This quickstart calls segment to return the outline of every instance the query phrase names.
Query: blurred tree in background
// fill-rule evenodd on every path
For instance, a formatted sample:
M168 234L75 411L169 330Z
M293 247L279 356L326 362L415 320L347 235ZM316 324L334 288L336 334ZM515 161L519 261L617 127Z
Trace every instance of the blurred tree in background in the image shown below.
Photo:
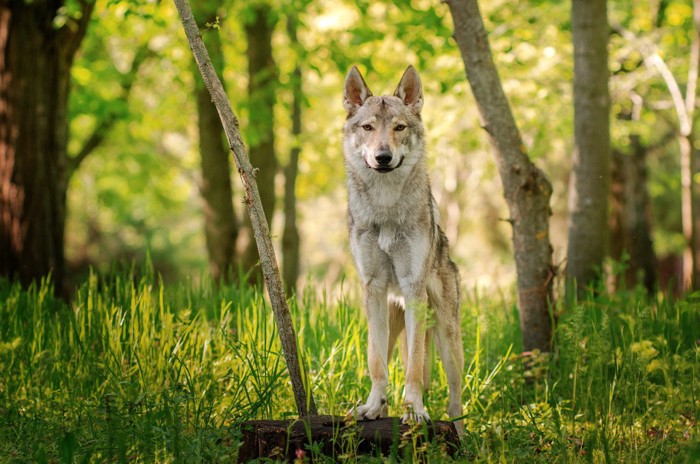
M254 2L251 6L245 8L243 16L245 33L247 41L248 79L248 125L246 133L250 159L257 170L256 177L263 207L268 223L273 219L276 204L275 180L279 164L276 157L274 111L277 98L278 74L273 51L273 35L279 14L271 5L261 2ZM243 259L243 271L250 273L250 280L254 282L262 282L262 275L257 265L259 259L256 242L250 233Z
M286 22L291 54L296 62L292 71L290 80L291 94L291 134L292 138L289 158L285 166L284 175L284 229L282 239L282 255L283 259L282 276L287 294L293 294L297 292L300 268L300 237L297 222L296 184L298 175L298 167L301 151L299 139L303 132L302 124L303 86L303 75L301 61L305 57L297 35L298 21L296 10L301 8L301 2L292 2L300 5L292 5L295 11L288 12Z
M64 251L64 235L67 181L72 168L68 156L68 105L71 83L71 70L75 56L86 33L94 5L90 1L65 2L61 0L46 0L37 2L5 1L0 6L0 145L0 275L19 278L25 285L52 273L57 289L62 287L65 266Z
M274 240L282 248L284 265L299 270L299 286L311 279L332 286L353 270L346 241L345 198L341 141L343 111L341 103L342 79L350 65L355 64L386 93L408 63L418 67L425 87L428 158L436 201L466 287L508 285L515 279L507 208L488 140L484 136L452 34L448 6L427 0L384 2L334 0L250 2L210 1L196 4L202 8L200 29L217 61L255 165ZM70 68L71 90L67 103L66 156L56 147L32 152L55 160L65 159L66 230L65 243L68 286L90 267L108 271L115 261L143 260L147 253L165 279L225 276L225 269L248 271L258 262L242 217L244 206L235 194L239 182L224 159L221 137L203 127L206 96L198 93L190 56L172 4L154 1L97 0L94 4L75 0L56 6L43 20L54 34L81 31L73 26L84 23L84 37ZM683 233L680 125L668 78L648 58L650 51L662 60L689 105L692 85L693 4L687 0L631 1L608 2L611 117L611 144L618 157L613 166L646 165L646 176L627 172L612 199L610 255L620 264L600 268L624 279L627 286L644 282L655 260L637 259L644 253L658 256L657 274L663 288L681 281L681 258L688 242ZM573 56L571 10L567 2L482 0L480 5L495 61L528 154L553 183L551 234L555 264L566 265L568 218L567 200L574 143L573 104ZM17 273L20 263L37 269L33 279L56 267L56 259L43 267L8 254L8 197L2 196L3 273ZM285 227L296 225L300 237L298 259L283 242ZM60 203L61 194L43 180L42 196ZM35 4L9 2L2 19L22 8L31 10ZM3 157L2 195L14 185ZM628 182L646 185L647 195L635 199ZM20 133L38 143L44 132L25 128ZM205 169L205 157L214 150L219 162ZM30 161L32 179L40 179L39 161ZM697 167L684 182L698 188ZM231 194L217 189L232 177ZM206 237L218 222L218 240ZM91 8L92 15L77 15L82 5ZM10 70L6 45L2 72ZM218 201L207 196L208 187L219 192ZM27 65L38 77L39 63ZM696 130L686 138L694 148ZM622 220L621 211L638 211ZM4 109L3 121L15 117Z
M235 265L235 248L239 225L233 208L229 156L229 150L225 143L224 132L218 114L198 69L193 65L193 72L196 84L199 142L199 149L201 160L202 175L200 188L203 201L207 255L209 259L209 271L213 280L217 282L222 280L228 281L232 277ZM218 0L197 1L193 8L193 13L198 24L204 25L203 40L210 54L214 68L220 80L224 70L224 61L220 36L217 30L219 26L219 11L223 3ZM210 29L214 33L207 33Z
M610 185L611 150L610 145L610 101L608 85L609 74L607 49L609 32L607 13L607 0L573 0L571 16L574 54L574 74L573 83L574 105L574 146L569 191L569 227L567 257L567 298L572 298L570 293L575 292L581 294L601 276L602 265L608 249L608 208Z

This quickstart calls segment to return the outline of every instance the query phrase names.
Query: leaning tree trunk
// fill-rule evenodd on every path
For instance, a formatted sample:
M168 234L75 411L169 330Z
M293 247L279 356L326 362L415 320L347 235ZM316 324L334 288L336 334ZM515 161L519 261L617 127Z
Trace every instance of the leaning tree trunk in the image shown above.
M300 266L300 238L296 220L296 182L300 152L300 142L299 137L302 131L302 123L301 119L303 94L302 83L302 72L299 62L300 58L297 54L297 61L292 76L292 128L293 144L290 154L290 158L285 168L284 213L285 222L282 241L283 263L283 279L287 293L291 295L296 293ZM287 32L293 47L299 47L296 29L296 17L290 15L287 20Z
M469 82L481 116L483 127L490 136L510 213L510 221L513 227L513 241L518 281L518 302L524 350L538 349L546 352L551 349L552 323L549 306L553 303L552 284L554 269L552 262L552 249L549 239L550 200L552 188L546 177L529 159L500 81L491 53L487 35L476 0L447 0L454 21L455 39L460 49Z
M195 76L198 118L199 140L202 174L201 192L204 203L205 234L210 273L214 282L228 281L232 276L234 261L235 245L238 233L238 225L233 208L229 158L224 143L224 134L215 106L196 66L193 72ZM212 64L218 76L223 74L224 63L219 30L213 28L203 34L202 38L212 58ZM195 3L194 12L198 24L215 23L217 16L217 10L220 5L218 0L202 0Z
M64 230L66 210L66 175L68 127L67 109L70 84L70 71L74 56L83 38L94 4L80 1L81 17L68 19L63 27L55 28L54 19L63 5L63 0L37 0L33 2L16 1L0 3L0 276L17 277L24 285L39 280L51 272L56 291L61 292L64 273Z
M191 49L208 90L216 107L243 183L245 193L244 200L247 206L256 243L259 251L261 267L263 272L289 373L298 412L300 416L315 415L317 412L312 393L304 384L304 375L298 351L296 336L286 299L276 258L255 177L255 170L247 156L240 134L238 120L233 112L222 85L213 68L187 0L174 0Z
M277 78L276 67L272 52L272 36L274 29L274 22L269 5L261 4L252 7L254 20L244 26L248 45L247 50L249 81L248 85L249 107L249 148L251 161L256 169L256 179L259 186L262 204L269 226L275 209L275 177L278 169L274 145L274 109ZM246 272L253 270L259 261L259 256L252 236L243 258L243 267ZM259 280L260 272L254 270L251 274L251 281Z
M569 238L567 254L567 298L582 294L589 285L594 284L601 271L608 244L608 200L610 188L610 101L608 87L608 28L606 0L572 0L572 25L574 53L574 140L573 165L569 189Z

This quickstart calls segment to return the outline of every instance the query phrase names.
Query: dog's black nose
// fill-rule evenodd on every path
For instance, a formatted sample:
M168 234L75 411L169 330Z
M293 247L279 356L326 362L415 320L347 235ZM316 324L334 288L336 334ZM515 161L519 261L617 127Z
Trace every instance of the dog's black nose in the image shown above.
M392 158L392 154L388 151L383 151L376 155L375 159L380 166L386 166L391 163Z

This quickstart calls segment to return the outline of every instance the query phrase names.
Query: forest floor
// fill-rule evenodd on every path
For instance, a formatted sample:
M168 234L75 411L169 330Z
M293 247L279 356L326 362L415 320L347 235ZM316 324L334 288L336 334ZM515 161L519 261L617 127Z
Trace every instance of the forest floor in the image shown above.
M150 271L137 278L130 272L99 278L93 275L81 285L70 305L54 298L48 284L25 289L0 280L0 462L232 462L236 458L243 420L294 418L294 403L270 310L260 292L246 286L160 285ZM466 360L463 397L467 432L456 459L463 462L700 463L700 294L678 302L636 293L600 294L559 313L553 355L521 354L517 310L509 295L484 295L472 290L464 297L462 314ZM365 349L366 323L355 291L333 302L306 292L291 306L300 344L319 413L342 415L369 392ZM446 419L447 386L440 362L434 362L431 388L425 400L433 419ZM390 367L390 415L401 415L402 371L397 353ZM382 458L358 456L348 449L343 455L322 457L313 445L299 454L301 460L363 462ZM450 460L430 445L424 450L431 462ZM397 460L416 460L421 449Z

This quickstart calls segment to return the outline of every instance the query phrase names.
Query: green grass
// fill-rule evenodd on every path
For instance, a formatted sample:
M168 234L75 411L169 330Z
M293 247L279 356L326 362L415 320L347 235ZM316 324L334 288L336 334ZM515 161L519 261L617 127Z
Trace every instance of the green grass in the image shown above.
M133 273L117 273L105 278L91 276L68 305L54 298L47 283L26 290L0 280L0 462L232 462L240 440L240 423L248 419L294 417L295 408L270 309L259 292L244 286L160 285L150 272L137 279ZM460 460L472 462L700 463L700 439L697 422L700 416L700 294L679 302L649 299L637 293L598 296L560 314L554 355L521 356L517 312L511 297L470 292L463 301L464 347L467 361L463 397L468 432L462 446ZM291 308L319 412L342 415L369 391L365 350L366 324L355 292L347 284L343 299L330 301L307 292ZM427 404L433 419L446 418L447 388L441 365L435 361ZM392 415L400 415L403 375L398 362L391 365L389 398Z

